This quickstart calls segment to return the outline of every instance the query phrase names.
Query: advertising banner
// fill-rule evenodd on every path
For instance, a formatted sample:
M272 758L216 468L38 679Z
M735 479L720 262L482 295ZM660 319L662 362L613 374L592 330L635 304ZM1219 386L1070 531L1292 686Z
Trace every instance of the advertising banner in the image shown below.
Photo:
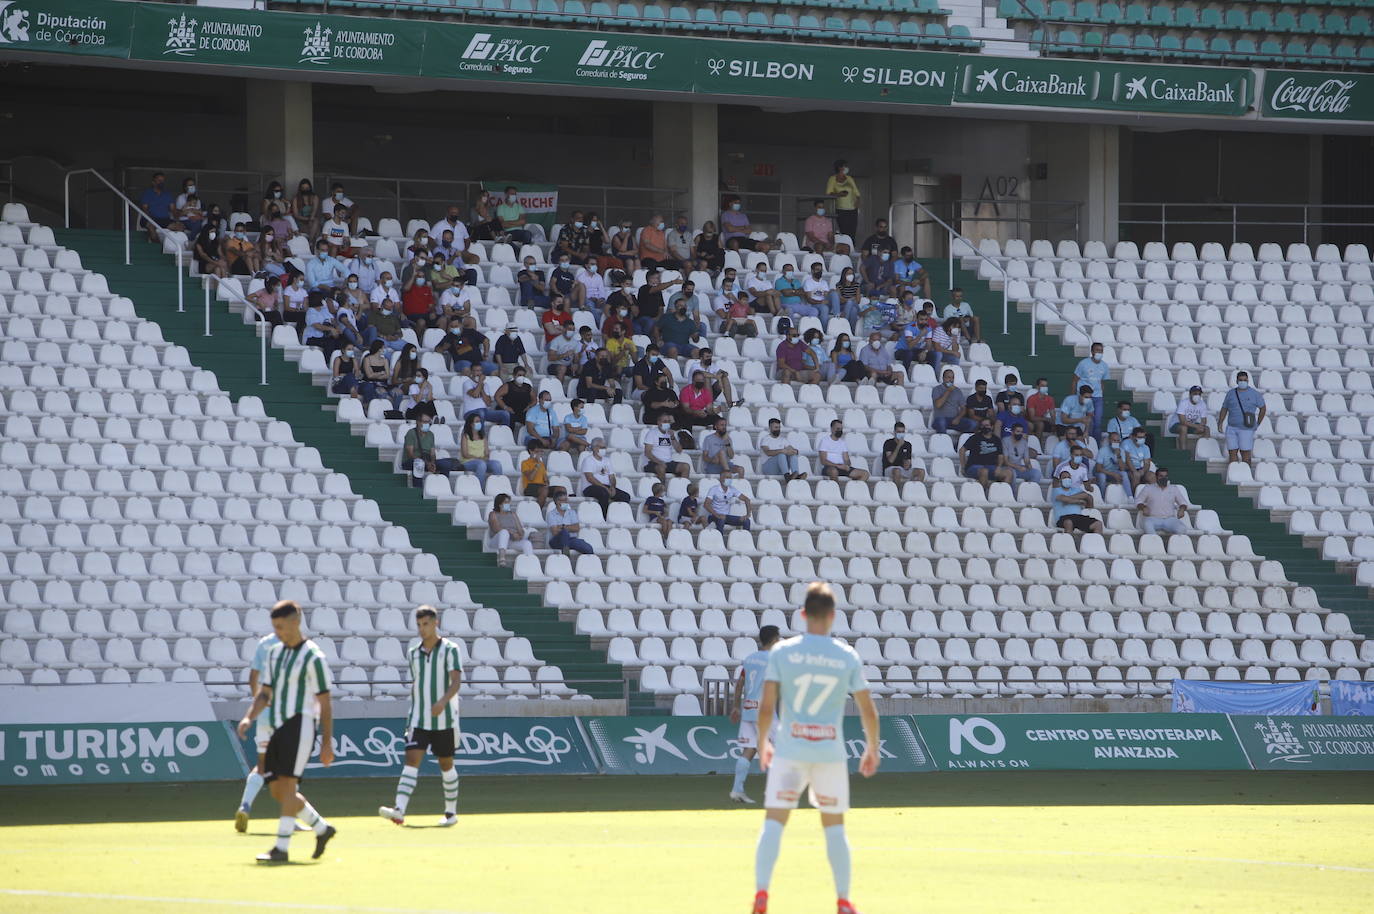
M1374 721L1348 717L1274 716L1261 717L1235 715L1231 718L1254 770L1374 770Z
M1374 76L1348 73L1316 72L1297 72L1270 70L1266 72L1261 112L1265 118L1293 118L1319 120L1365 121L1374 120Z
M736 736L739 727L724 717L600 717L585 719L586 730L605 774L719 774L733 772L734 761L742 755ZM908 718L888 717L882 720L880 752L882 772L934 771L933 762ZM845 718L845 743L851 771L856 771L864 744L859 718Z
M1166 714L1107 713L1102 714L1079 713L1073 714L1012 714L977 716L951 715L922 715L913 719L939 770L1165 769L1188 770L1225 770L1249 768L1246 758L1226 717L1218 714L1183 717Z
M551 235L553 227L557 221L558 189L556 185L532 184L510 181L489 181L483 183L482 188L490 192L493 207L505 202L505 189L514 185L517 189L516 199L524 209L527 224L538 224L544 228L546 236Z
M134 17L134 4L102 2L95 0L0 0L0 51L39 51L124 58L128 56Z
M1021 59L987 58L965 57L954 87L954 103L1060 107L1207 115L1243 115L1249 108L1255 73L1247 69L1234 69L1123 64L1055 59Z
M1331 694L1331 713L1336 716L1374 716L1374 683L1339 680L1334 680L1330 682Z
M231 779L241 777L243 769L227 724L218 721L110 724L0 725L0 785L120 783L165 781L170 782Z
M1172 711L1185 713L1204 712L1255 714L1307 715L1317 714L1319 709L1319 684L1314 681L1290 683L1254 683L1205 681L1174 679Z
M463 721L459 729L455 754L455 766L465 774L595 774L595 764L573 717L533 718L473 718ZM333 736L336 759L328 768L320 764L316 751L307 765L307 777L333 777L398 776L401 770L405 744L405 720L398 718L335 719ZM242 745L246 758L256 758L251 732ZM427 752L421 770L438 771L434 757Z

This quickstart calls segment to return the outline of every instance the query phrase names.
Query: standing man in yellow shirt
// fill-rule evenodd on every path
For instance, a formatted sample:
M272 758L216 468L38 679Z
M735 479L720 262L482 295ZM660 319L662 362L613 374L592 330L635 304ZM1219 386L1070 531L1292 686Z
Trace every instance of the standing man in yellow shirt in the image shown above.
M827 197L834 198L838 233L848 235L852 240L857 232L858 210L861 194L854 178L850 175L847 160L840 159L834 163L834 172L828 179L825 192Z

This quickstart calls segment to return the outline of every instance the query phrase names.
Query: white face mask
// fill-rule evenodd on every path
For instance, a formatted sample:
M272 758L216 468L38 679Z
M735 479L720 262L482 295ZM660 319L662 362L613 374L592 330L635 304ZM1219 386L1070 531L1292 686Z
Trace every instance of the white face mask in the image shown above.
M598 270L597 264L593 263L592 264L588 264L586 268L589 273L595 274Z
M671 423L660 423L659 427L662 432L668 432L671 428Z
M890 252L883 252L880 256L881 261L888 261L890 258Z
M1010 408L1011 413L1014 415L1019 415L1022 411L1022 406L1018 404L1013 404Z
M1091 356L1092 362L1101 362L1102 358L1102 353L1094 352Z
M348 283L348 289L357 289L359 286L359 282L356 280L350 280Z
M825 208L817 208L815 212L819 216L824 216L825 212Z
M1246 380L1237 381L1236 388L1243 390L1248 389L1250 383Z
M1126 410L1122 410L1120 414L1122 419L1131 417L1131 410L1127 409Z
M1195 404L1200 402L1200 395L1196 394L1190 395L1190 401Z
M473 431L481 431L483 427L483 422L479 421L475 421L472 425Z
M188 195L196 193L197 188L195 184L191 184L187 186L185 191Z
M512 506L508 503L504 503L501 507L501 512L509 512L512 510Z

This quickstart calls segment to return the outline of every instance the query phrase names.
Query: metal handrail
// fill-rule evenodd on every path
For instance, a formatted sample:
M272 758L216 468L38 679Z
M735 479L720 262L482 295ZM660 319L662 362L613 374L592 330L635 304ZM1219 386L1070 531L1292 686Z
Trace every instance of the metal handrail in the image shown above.
M93 176L102 183L124 203L122 209L125 246L125 265L131 265L130 210L134 211L141 221L148 222L165 241L169 239L174 241L176 258L175 264L177 279L178 313L184 313L184 281L185 273L182 262L185 246L181 236L171 232L148 219L138 205L99 172L92 168L70 170L64 174L64 227L71 229L70 192L70 180L73 175L88 174Z
M237 291L234 286L226 286L219 277L205 277L213 280L217 291L224 290L233 296L256 316L255 328L260 340L260 386L267 386L267 350L268 338L271 333L271 325L267 320L264 313L244 294ZM205 285L207 300L209 293L209 284ZM207 336L208 328L209 311L207 306Z
M1135 207L1146 211L1157 208L1159 218L1117 218L1120 226L1159 226L1160 242L1168 243L1168 228L1182 226L1230 226L1232 243L1237 243L1240 229L1254 226L1269 229L1276 227L1302 228L1303 243L1308 243L1310 230L1314 228L1369 228L1374 225L1374 204L1313 203L1239 203L1216 202L1123 202L1118 204L1119 212L1123 215ZM1312 219L1312 210L1322 211L1326 209L1363 212L1370 217L1365 221L1341 222ZM1230 218L1189 220L1169 218L1169 209L1230 211ZM1301 210L1301 221L1279 221L1266 214L1276 212L1282 214ZM1259 211L1254 222L1241 221L1244 211Z
M966 221L1012 225L1018 227L1017 237L1021 237L1020 226L1042 223L1046 226L1073 226L1072 236L1076 239L1080 237L1082 201L1066 200L1025 200L1018 197L1004 197L992 199L965 197L951 200L942 201L940 205L950 207L951 221L958 220L962 226ZM986 216L976 214L985 207L1008 208L1014 212L1011 216ZM1056 207L1073 212L1071 217L1054 215ZM971 214L966 214L963 207L971 205L975 211ZM1038 218L1034 215L1038 207L1047 214ZM917 220L917 225L924 224L924 220Z

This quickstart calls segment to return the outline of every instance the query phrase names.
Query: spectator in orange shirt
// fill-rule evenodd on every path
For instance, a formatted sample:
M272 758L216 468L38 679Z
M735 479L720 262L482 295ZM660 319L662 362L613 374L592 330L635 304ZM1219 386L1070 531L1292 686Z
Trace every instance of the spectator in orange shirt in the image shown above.
M662 263L666 263L672 259L667 247L667 240L665 232L665 223L661 214L656 213L642 230L639 239L638 255L642 265L646 270L650 270Z

